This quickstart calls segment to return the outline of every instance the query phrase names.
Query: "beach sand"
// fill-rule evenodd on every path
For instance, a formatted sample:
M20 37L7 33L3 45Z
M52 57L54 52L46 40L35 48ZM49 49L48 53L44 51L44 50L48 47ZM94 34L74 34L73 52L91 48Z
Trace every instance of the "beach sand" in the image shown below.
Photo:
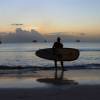
M88 86L90 85L80 85L76 86L73 86L67 89L66 88L64 89L53 88L41 89L37 88L39 89L29 89L31 88L27 89L29 88L25 89L15 89L17 88L9 89L0 89L0 100L100 100L100 86L98 85Z
M69 71L61 72L63 71L58 71L58 73L55 72L51 70L46 70L44 71L37 71L33 73L19 74L8 74L10 75L4 74L0 75L0 100L100 100L100 78L99 76L100 70L77 70Z

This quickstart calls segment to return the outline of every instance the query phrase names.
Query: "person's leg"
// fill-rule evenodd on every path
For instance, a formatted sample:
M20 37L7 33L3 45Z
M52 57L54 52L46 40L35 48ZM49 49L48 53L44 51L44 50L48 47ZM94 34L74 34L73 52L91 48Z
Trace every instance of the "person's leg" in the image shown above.
M61 65L63 71L64 70L63 61L61 61Z
M57 61L55 59L54 63L55 61L55 68L57 72Z
M63 80L64 73L64 69L63 71L62 69L61 74L59 79L62 80Z
M55 70L55 80L57 80L58 79L57 70Z

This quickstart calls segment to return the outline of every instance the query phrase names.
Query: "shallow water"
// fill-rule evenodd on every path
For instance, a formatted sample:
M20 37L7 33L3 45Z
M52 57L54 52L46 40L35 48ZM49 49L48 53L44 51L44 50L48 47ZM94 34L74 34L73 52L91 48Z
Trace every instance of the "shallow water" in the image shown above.
M0 47L0 65L9 66L41 66L43 67L54 66L54 65L53 61L51 61L43 59L40 58L35 55L35 51L39 49L47 48L51 48L53 44L54 43L19 43L21 44L15 43L17 44L1 44ZM80 55L78 60L71 62L65 62L64 65L67 66L75 66L82 65L86 66L89 65L90 67L94 67L94 64L99 66L100 66L100 44L98 43L64 43L64 47L75 48L79 49L80 51Z

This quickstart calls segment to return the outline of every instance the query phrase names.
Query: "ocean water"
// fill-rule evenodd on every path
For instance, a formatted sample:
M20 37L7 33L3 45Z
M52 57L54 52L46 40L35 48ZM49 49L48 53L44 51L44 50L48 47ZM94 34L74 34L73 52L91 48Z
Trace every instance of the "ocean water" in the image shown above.
M0 66L14 66L12 67L19 66L27 67L30 66L36 66L47 67L54 66L54 62L52 61L47 60L40 58L35 55L36 50L46 48L51 48L53 44L54 43L13 43L11 44L0 44ZM74 61L70 62L64 62L65 67L68 66L76 66L87 67L96 68L100 68L100 43L78 43L70 42L72 43L67 42L69 43L64 43L64 47L71 48L76 48L80 50L80 55L78 59Z

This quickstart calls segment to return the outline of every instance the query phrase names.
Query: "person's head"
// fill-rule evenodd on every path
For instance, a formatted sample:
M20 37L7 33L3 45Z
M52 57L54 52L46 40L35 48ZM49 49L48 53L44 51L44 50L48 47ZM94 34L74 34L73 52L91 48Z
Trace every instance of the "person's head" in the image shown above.
M61 38L60 40L60 37L57 37L57 42L60 42Z

